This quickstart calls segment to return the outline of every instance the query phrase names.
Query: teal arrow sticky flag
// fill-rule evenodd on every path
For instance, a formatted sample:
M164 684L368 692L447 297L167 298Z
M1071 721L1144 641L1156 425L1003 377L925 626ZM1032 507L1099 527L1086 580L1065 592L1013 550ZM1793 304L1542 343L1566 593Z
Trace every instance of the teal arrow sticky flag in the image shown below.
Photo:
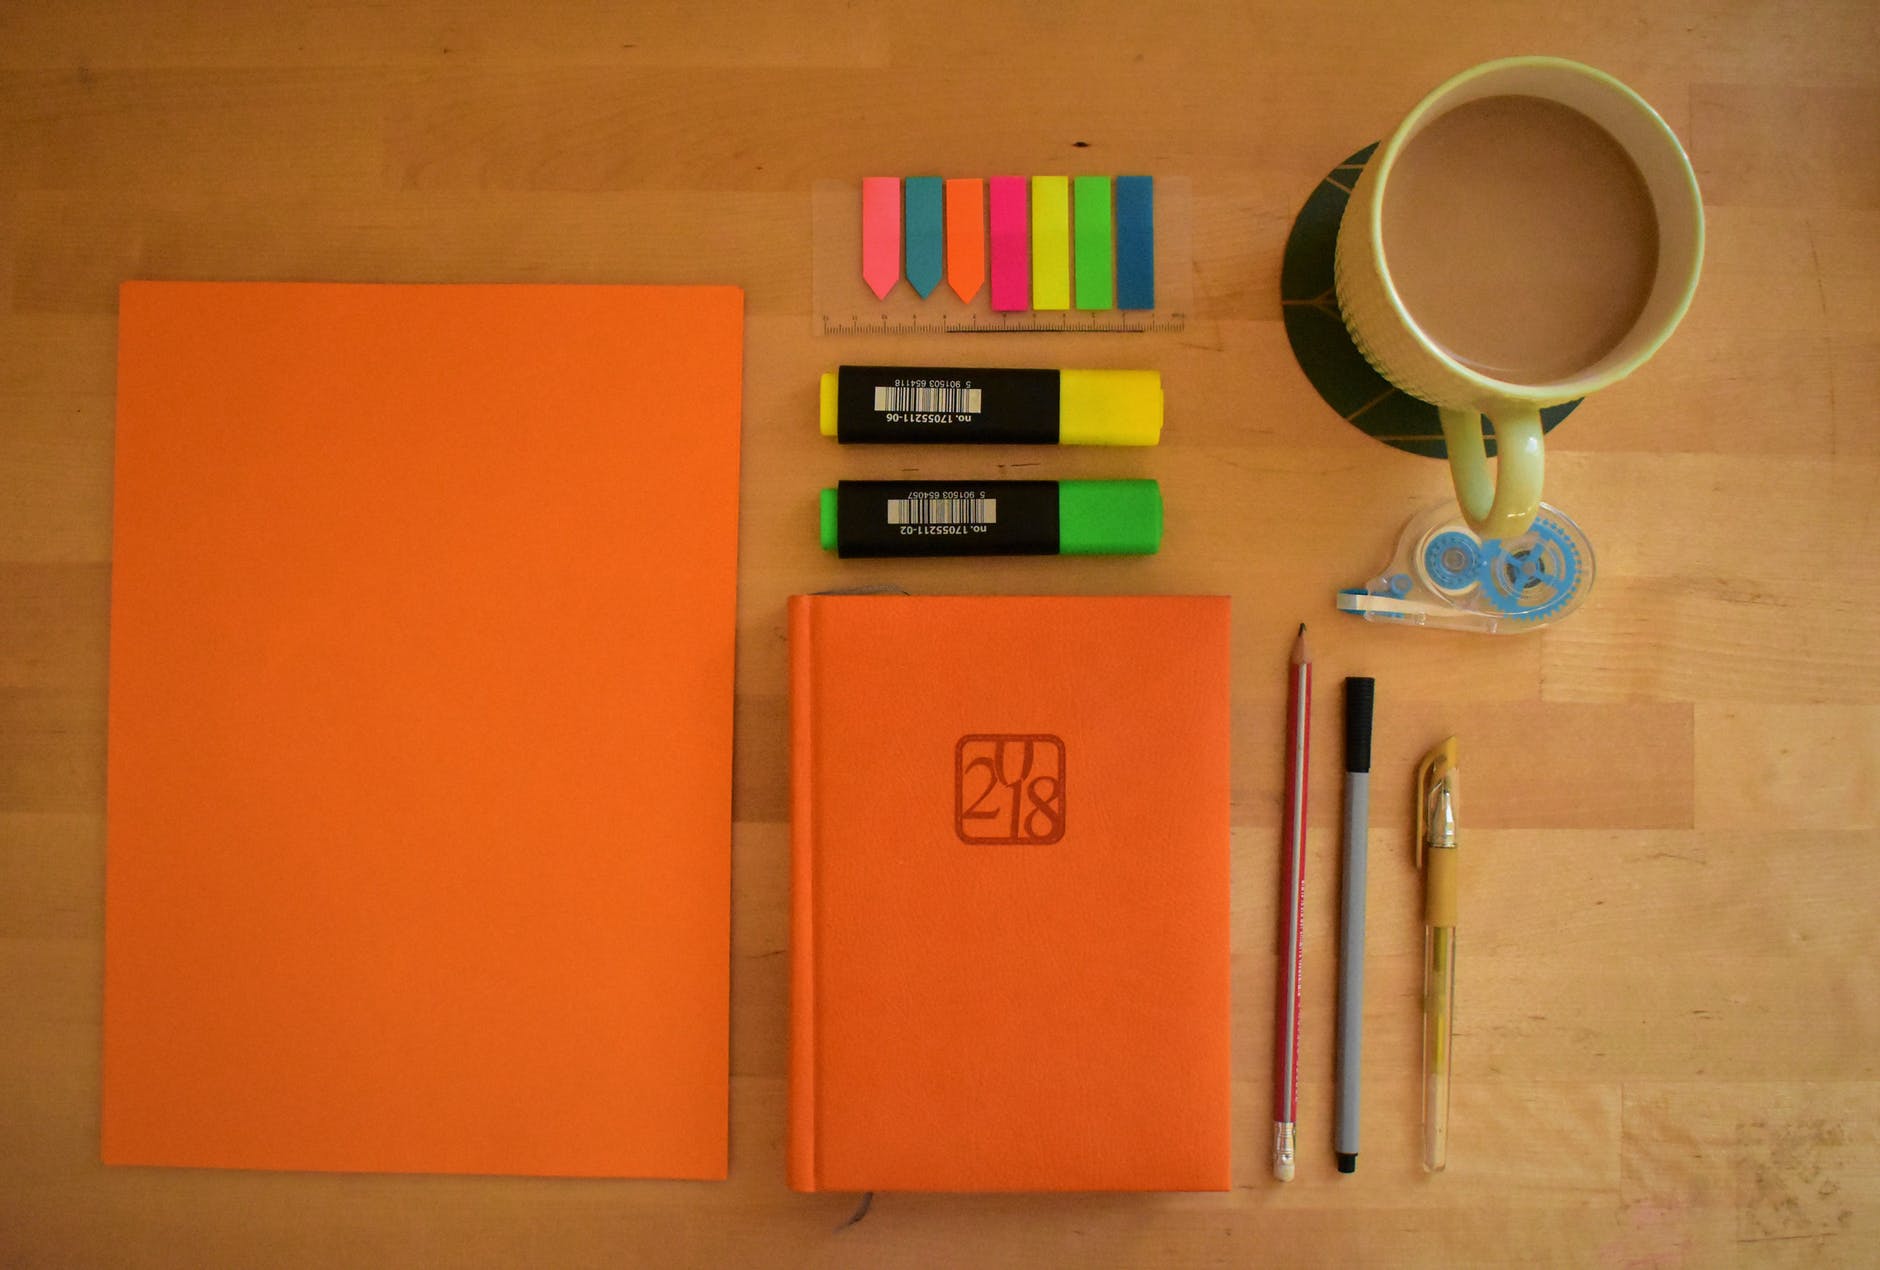
M944 239L943 207L944 185L940 177L908 177L903 184L905 219L905 273L909 282L920 296L925 298L939 285L943 277Z

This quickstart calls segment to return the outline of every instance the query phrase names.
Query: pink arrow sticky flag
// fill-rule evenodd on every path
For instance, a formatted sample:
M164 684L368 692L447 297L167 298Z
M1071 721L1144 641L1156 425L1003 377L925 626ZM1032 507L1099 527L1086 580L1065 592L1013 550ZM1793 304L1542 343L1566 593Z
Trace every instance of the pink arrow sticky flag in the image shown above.
M901 231L902 216L900 179L891 177L864 178L862 185L862 230L863 278L878 298L884 298L900 279L902 258Z

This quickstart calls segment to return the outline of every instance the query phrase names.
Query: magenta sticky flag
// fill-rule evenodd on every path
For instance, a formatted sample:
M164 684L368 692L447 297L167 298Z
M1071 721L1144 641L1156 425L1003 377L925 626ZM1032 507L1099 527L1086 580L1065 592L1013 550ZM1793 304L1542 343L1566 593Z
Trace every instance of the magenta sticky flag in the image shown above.
M991 304L995 311L1027 310L1030 300L1028 179L1022 176L994 176L989 181Z

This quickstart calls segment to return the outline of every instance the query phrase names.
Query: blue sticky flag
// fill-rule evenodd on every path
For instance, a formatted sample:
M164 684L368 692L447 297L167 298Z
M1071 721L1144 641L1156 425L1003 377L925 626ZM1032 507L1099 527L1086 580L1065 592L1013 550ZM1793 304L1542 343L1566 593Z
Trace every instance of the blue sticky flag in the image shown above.
M1155 306L1155 248L1153 194L1153 178L1149 176L1118 176L1115 181L1116 305L1120 310L1152 310Z

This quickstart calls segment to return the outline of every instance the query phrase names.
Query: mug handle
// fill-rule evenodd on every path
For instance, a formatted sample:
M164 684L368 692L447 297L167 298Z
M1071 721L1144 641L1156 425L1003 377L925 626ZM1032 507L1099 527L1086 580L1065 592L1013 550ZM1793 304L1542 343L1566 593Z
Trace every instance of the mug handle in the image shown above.
M1491 478L1477 410L1440 409L1440 418L1456 493L1467 523L1486 540L1499 540L1519 535L1529 528L1539 507L1544 467L1543 430L1538 408L1526 405L1511 405L1488 411L1497 445L1497 470Z

